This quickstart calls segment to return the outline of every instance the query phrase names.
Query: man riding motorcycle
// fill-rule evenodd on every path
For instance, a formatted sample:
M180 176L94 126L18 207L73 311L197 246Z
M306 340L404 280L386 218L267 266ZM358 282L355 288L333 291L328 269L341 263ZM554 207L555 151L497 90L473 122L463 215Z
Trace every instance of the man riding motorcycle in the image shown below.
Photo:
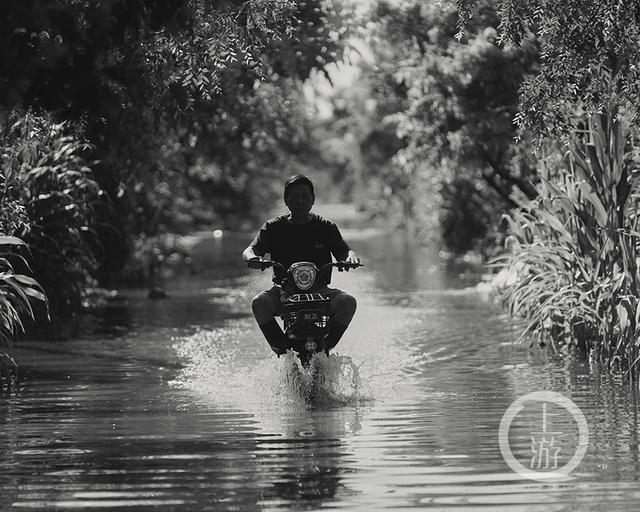
M346 244L336 224L310 212L315 199L313 182L306 175L293 175L284 184L284 201L290 213L267 220L251 243L243 252L242 257L253 268L262 268L263 256L268 252L271 256L271 260L280 263L286 269L293 263L301 261L313 262L319 269L331 261L331 254L339 261L352 264L359 264L360 260L356 253ZM252 309L258 325L273 351L279 356L291 348L290 342L275 319L276 315L281 315L283 310L281 300L280 286L276 285L270 289L258 294L252 301ZM326 286L322 290L322 294L331 300L328 335L324 342L326 352L335 347L346 330L355 313L357 304L354 297L340 290ZM331 281L329 273L327 284Z

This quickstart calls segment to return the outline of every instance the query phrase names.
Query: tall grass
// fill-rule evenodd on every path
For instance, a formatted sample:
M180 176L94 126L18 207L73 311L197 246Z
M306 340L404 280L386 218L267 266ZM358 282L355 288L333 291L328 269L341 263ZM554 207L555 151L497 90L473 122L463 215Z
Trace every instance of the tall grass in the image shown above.
M0 388L11 386L17 375L17 366L12 356L14 339L19 332L25 331L26 324L49 316L50 304L56 312L67 312L78 308L86 285L90 283L97 266L96 255L100 249L94 228L96 208L102 201L102 192L92 177L92 172L83 155L87 148L64 123L55 123L50 116L17 111L2 120L0 127Z
M24 240L30 248L32 264L38 280L45 289L53 311L59 313L65 313L79 309L84 291L93 281L101 248L95 228L98 208L106 204L103 193L95 180L90 165L84 157L90 148L80 140L65 123L56 123L48 116L27 112L14 114L1 136L2 164L7 197L22 206L26 220L15 234Z
M554 166L549 159L544 160L541 169L540 197L506 216L510 234L507 240L509 252L496 262L503 269L496 283L502 299L513 315L525 320L523 335L541 343L550 343L553 348L577 346L586 349L598 360L637 376L640 369L640 306L638 274L638 246L640 239L635 191L638 184L638 172L634 154L625 144L625 134L616 109L613 105L605 112L593 115L588 121L586 129L576 133L559 165Z
M38 282L31 276L32 272L24 255L28 250L25 243L17 237L0 235L0 391L5 387L10 389L17 378L17 365L13 357L13 344L15 336L20 332L25 332L25 321L35 321L37 316L43 314L48 317L48 308L47 301L44 291Z

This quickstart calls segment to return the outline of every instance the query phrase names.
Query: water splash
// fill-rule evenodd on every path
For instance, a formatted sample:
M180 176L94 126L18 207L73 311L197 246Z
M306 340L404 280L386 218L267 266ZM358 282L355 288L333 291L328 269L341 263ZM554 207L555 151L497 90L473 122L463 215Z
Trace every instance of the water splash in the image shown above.
M239 322L212 331L203 329L191 336L176 340L174 347L180 358L187 364L173 383L199 393L208 402L221 406L252 410L286 403L305 405L311 404L328 406L342 404L355 404L370 399L373 395L362 379L357 364L348 356L318 354L313 357L308 368L304 368L293 351L277 359L271 355L265 359L250 349L251 329Z
M271 371L264 374L273 384L273 395L292 402L296 402L302 400L308 403L323 404L350 404L368 400L372 397L371 391L366 389L357 366L349 356L332 355L328 357L323 353L314 355L307 368L303 367L295 353L290 350L286 355L280 358L276 367L276 380L271 380Z

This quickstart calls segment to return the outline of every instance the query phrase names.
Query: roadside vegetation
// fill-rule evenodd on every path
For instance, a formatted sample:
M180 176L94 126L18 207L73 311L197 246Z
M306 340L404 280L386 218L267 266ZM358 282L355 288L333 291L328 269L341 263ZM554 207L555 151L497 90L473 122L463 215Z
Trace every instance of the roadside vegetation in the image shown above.
M639 48L637 44L640 33L640 7L637 2L627 1L612 3L596 0L576 2L503 2L500 28L503 41L512 45L521 45L527 38L536 37L540 50L540 71L526 77L520 87L518 113L514 119L521 133L529 130L537 141L538 171L537 198L506 214L508 239L506 256L502 260L504 280L498 290L503 301L513 314L526 320L524 335L559 348L577 346L587 350L592 357L616 371L622 371L636 379L640 371L640 317L638 281L638 172L640 165L637 141L640 92ZM458 5L464 21L476 2L459 1Z
M508 223L507 254L495 262L502 270L495 283L502 299L513 315L524 319L526 326L522 335L543 345L550 344L553 348L576 347L587 350L600 362L613 365L616 369L636 372L640 357L640 303L638 275L638 249L640 245L640 232L638 228L638 162L626 143L625 119L619 119L614 106L601 113L592 114L583 130L574 133L567 150L553 153L540 162L539 198L505 216Z
M519 112L515 118L520 130L532 130L538 143L538 198L506 215L510 238L505 261L509 282L498 291L513 314L523 317L526 323L525 333L558 347L578 346L609 367L637 378L640 370L638 287L638 170L640 166L637 141L640 86L638 37L640 33L640 5L630 1L611 3L595 0L584 2L528 2L525 6L510 2L503 3L501 27L504 40L516 46L533 33L540 43L540 72L526 78L520 87Z

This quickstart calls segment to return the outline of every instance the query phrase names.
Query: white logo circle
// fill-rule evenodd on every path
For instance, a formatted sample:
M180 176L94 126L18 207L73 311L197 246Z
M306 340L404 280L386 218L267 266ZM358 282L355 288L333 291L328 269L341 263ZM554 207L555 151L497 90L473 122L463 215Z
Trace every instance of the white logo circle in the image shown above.
M538 391L521 396L508 407L502 418L499 428L499 444L502 455L505 461L514 472L528 479L546 482L553 481L564 481L573 479L570 473L580 464L587 450L589 441L589 432L587 422L584 415L578 406L571 400L560 393L549 391ZM543 426L539 443L539 453L534 450L534 438L532 435L532 458L530 467L527 467L515 458L509 445L509 430L514 419L525 406L526 402L543 402ZM551 403L566 409L578 426L578 441L576 451L567 463L563 466L557 468L557 455L561 448L555 447L555 454L549 450L553 445L555 432L546 432L546 403ZM537 466L541 467L543 459L546 463L544 468L548 468L553 458L555 463L552 467L552 471L538 471L534 469L534 461L538 455Z

